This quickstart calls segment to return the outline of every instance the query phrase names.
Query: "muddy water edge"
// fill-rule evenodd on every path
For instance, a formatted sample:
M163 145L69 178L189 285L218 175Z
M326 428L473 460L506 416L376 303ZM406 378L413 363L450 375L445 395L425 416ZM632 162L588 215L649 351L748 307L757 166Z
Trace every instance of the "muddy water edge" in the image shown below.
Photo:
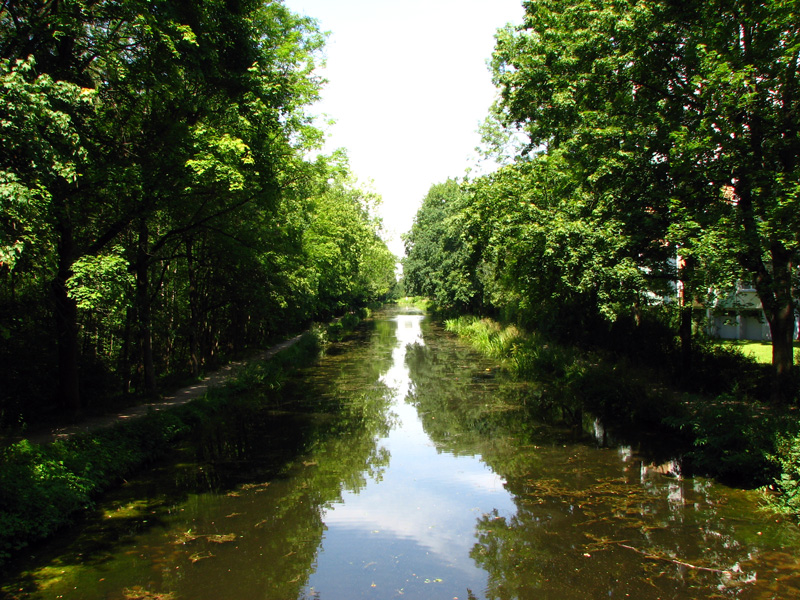
M525 385L506 380L495 364L481 357L423 315L396 309L379 312L355 335L333 346L320 363L298 374L278 400L267 404L256 394L244 397L235 410L200 428L171 458L102 498L91 515L52 542L29 550L16 561L1 590L8 598L135 599L285 599L422 598L426 599L747 598L800 598L800 532L795 525L761 509L757 493L728 488L708 480L681 478L668 451L649 442L615 442L604 424L587 417L583 431L560 428L533 418Z

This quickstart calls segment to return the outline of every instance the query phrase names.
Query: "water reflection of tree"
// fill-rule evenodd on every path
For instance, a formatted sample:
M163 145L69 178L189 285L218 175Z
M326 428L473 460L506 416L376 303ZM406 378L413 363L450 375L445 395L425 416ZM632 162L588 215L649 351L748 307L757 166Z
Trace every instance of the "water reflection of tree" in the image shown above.
M510 480L508 487L514 496L518 512L510 518L494 514L483 515L477 522L477 541L471 553L472 558L489 574L488 598L526 598L536 592L547 598L630 597L643 598L720 597L735 596L752 574L743 571L750 552L736 540L736 530L710 506L702 507L702 517L695 513L695 507L667 507L663 497L664 490L637 489L618 479L600 481L587 489L575 489L564 485L560 479Z
M376 445L375 439L386 426L375 407L384 395L377 391L369 395L352 396L345 414L321 413L312 416L317 423L303 433L309 450L286 463L275 476L266 481L242 483L203 506L194 509L193 530L189 536L178 534L173 543L173 556L163 562L162 572L166 589L178 591L180 597L236 598L249 597L290 598L299 596L314 567L315 558L325 530L323 518L326 508L341 499L343 492L360 490L369 478L379 478L389 459L385 450ZM238 536L228 543L218 544L212 536L231 534ZM186 579L186 572L191 572L191 582Z
M242 513L257 516L243 523L248 534L237 541L237 554L250 565L245 574L239 568L236 580L229 580L230 598L253 597L299 597L314 567L315 557L325 531L323 518L326 508L341 500L344 492L359 492L370 479L379 480L390 459L387 450L377 444L377 440L386 436L391 425L391 416L388 409L391 398L390 391L374 382L389 365L393 337L391 329L379 327L370 344L353 344L352 339L342 342L346 350L334 353L300 376L287 388L294 417L303 423L281 429L283 436L295 436L302 451L295 451L263 489L252 483L241 484L235 491L237 504L247 505ZM208 569L207 582L199 589L219 588L219 579L229 579L225 571ZM232 428L238 435L252 425L257 433L266 429L251 416L246 423L237 423ZM251 465L260 462L251 455L246 462ZM219 558L222 549L218 549L214 559Z
M718 488L705 481L669 478L657 469L648 470L627 448L602 450L577 443L572 433L535 422L524 402L524 390L495 375L493 366L452 341L428 336L425 347L410 348L406 358L415 390L409 399L417 408L427 433L440 448L455 454L478 454L504 480L517 508L515 516L487 513L478 519L472 559L489 574L488 597L493 599L619 597L737 597L754 576L752 560L760 548L757 530L734 518Z
M513 457L518 454L514 449L536 440L538 444L548 437L555 439L560 432L525 417L525 409L520 399L520 386L504 379L496 364L483 358L461 344L440 335L426 338L426 346L410 346L405 358L413 385L412 392L407 400L415 406L426 432L437 445L456 455L483 455L485 463L494 455ZM506 464L506 470L514 470L512 465Z
M374 382L390 365L394 341L391 325L381 327L374 337L367 329L359 334L373 340L354 352L338 352L283 388L281 397L265 402L257 396L243 397L214 421L199 428L174 466L163 466L109 497L101 508L106 516L90 526L58 557L34 569L41 576L24 584L29 592L46 585L49 593L66 598L121 598L143 590L152 597L173 592L177 598L298 598L314 568L315 558L325 531L324 512L346 492L360 490L369 479L379 479L389 460L388 452L376 443L392 426L388 407L392 392Z

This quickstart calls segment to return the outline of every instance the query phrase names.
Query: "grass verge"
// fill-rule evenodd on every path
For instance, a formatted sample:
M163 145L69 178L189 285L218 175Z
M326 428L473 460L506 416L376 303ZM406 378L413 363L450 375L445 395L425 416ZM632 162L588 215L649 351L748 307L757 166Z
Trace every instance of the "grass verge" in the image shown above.
M772 343L768 342L741 340L721 340L716 343L721 347L736 350L745 356L750 357L756 361L763 364L771 364L772 360ZM800 342L794 343L794 360L795 364L800 364Z
M460 317L445 321L445 328L465 338L483 353L501 361L505 369L518 379L537 383L531 405L541 415L546 414L567 425L578 427L582 425L585 411L615 422L619 429L629 429L647 424L659 423L677 410L677 403L665 401L654 392L650 381L623 360L609 362L598 353L581 351L576 348L553 343L536 332L525 332L514 326L503 326L491 320L472 317Z

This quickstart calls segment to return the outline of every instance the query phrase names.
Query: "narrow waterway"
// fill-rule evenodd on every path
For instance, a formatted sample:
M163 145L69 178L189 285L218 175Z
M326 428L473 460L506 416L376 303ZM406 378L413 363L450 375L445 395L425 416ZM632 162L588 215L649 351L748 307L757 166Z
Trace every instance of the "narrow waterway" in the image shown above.
M492 362L482 358L420 314L396 311L380 312L358 335L332 347L328 356L289 383L280 402L261 403L257 397L198 432L173 461L154 469L105 498L93 516L53 543L34 550L3 589L9 598L132 599L298 599L417 598L421 599L768 598L800 598L800 532L794 524L761 510L757 493L733 490L704 479L684 479L662 453L650 448L610 442L601 423L589 423L584 433L532 420L526 386L507 381Z

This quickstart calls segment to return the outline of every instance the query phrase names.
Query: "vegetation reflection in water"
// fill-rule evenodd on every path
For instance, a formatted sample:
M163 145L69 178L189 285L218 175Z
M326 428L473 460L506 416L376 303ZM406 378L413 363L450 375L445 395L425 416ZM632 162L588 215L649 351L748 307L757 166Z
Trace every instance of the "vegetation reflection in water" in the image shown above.
M557 428L529 418L538 408L526 405L526 384L517 384L465 367L465 362L437 360L443 351L431 344L413 349L408 358L415 390L413 399L430 437L442 448L455 453L479 453L492 470L503 478L517 508L511 517L494 512L477 520L477 541L470 555L489 575L486 597L492 598L721 598L800 598L799 554L800 542L797 526L759 510L757 494L730 489L702 479L682 480L674 461L652 463L652 458L661 455L661 449L608 444L609 436L600 423L587 418L585 432ZM432 324L426 337L444 346L451 344L446 337L434 334ZM454 382L445 389L440 382Z
M466 598L474 592L480 594L486 587L486 575L470 557L476 520L492 510L511 515L514 507L502 481L475 456L459 456L443 451L430 441L413 405L406 402L414 390L406 356L425 345L420 326L422 315L399 315L394 318L396 343L393 351L391 368L379 378L392 392L396 426L378 444L392 454L390 466L379 480L374 480L357 493L349 492L326 513L326 532L314 572L306 589L306 598L388 598L404 596L416 598Z
M757 510L757 496L701 480L682 480L651 461L647 448L597 444L590 435L532 420L525 388L504 379L495 367L418 315L387 315L341 345L289 387L290 395L281 405L262 409L254 398L197 435L175 464L161 467L109 497L94 520L55 550L43 550L21 582L3 588L11 597L109 599L138 598L417 598L798 598L798 528ZM589 433L603 428L587 420Z

